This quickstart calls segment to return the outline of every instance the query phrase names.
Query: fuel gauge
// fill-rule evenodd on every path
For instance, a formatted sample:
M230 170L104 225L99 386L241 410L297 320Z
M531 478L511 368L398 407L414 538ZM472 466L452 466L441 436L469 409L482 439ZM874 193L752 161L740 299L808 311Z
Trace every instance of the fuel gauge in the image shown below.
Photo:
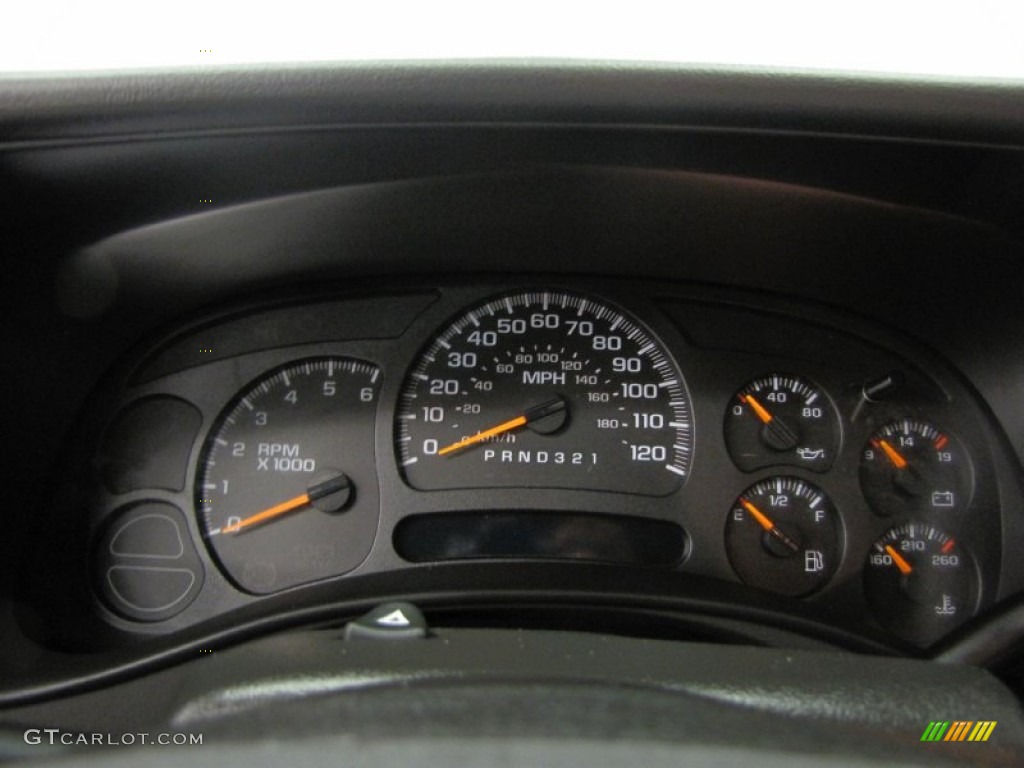
M738 576L747 584L785 595L798 596L813 592L825 584L835 570L841 555L842 526L837 513L826 495L814 485L795 477L775 477L766 479L748 488L737 500L727 520L725 540L728 557Z

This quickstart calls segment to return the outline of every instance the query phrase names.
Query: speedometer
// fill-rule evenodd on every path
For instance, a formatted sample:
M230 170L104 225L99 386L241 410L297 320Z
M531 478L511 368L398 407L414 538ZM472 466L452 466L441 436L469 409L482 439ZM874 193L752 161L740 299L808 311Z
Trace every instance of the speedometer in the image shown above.
M689 475L693 450L692 410L684 378L663 345L641 323L605 302L586 296L560 291L530 291L497 297L462 314L437 334L418 358L402 387L396 426L396 453L407 484L422 490L469 488L566 488L664 496L678 490Z

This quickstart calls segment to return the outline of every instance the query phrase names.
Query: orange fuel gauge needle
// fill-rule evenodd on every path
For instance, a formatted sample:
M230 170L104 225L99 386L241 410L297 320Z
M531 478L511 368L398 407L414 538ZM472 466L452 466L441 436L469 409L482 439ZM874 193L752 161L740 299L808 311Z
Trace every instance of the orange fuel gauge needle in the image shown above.
M913 571L913 568L907 560L891 545L886 545L885 550L890 556L897 567L904 576L910 575Z
M526 410L523 414L441 448L437 453L442 456L464 449L481 442L501 435L538 420L558 414L564 414L566 409L566 402L559 397L532 407Z
M774 522L769 518L747 499L741 497L740 503L754 518L757 523L768 533L778 539L795 553L800 549L797 544L776 526Z

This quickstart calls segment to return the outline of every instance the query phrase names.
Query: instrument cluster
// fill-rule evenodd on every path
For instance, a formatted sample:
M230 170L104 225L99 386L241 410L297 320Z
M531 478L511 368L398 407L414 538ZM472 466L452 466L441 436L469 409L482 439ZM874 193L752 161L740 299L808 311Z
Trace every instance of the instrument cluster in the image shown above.
M827 620L923 648L935 642L994 602L999 594L1005 500L1000 497L998 430L954 370L906 338L821 308L698 288L544 280L514 285L455 284L433 289L381 289L359 296L313 297L287 305L250 307L174 332L120 370L86 423L76 497L82 522L67 547L86 552L91 613L116 634L168 634L242 608L272 612L280 598L317 585L465 560L508 562L511 585L531 562L556 560L626 566L625 575L648 569L695 575L736 583L811 607Z

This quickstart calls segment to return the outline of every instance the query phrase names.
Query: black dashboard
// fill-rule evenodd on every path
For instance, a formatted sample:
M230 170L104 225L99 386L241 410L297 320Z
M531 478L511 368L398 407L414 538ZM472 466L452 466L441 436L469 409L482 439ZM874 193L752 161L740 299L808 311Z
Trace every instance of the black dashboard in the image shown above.
M704 72L661 67L491 66L340 67L0 82L0 201L5 212L6 465L14 482L2 550L2 703L15 709L93 694L215 651L241 650L249 638L288 628L339 625L386 601L413 601L435 625L457 633L504 629L579 632L814 653L968 662L992 669L1017 691L1024 538L1024 347L1020 346L1024 177L1022 95L1011 86Z
M398 571L411 581L439 563L484 562L509 568L511 585L537 561L587 562L661 571L682 584L692 575L745 585L804 604L820 621L876 640L927 647L1022 584L1003 545L1021 535L1007 510L1019 507L995 426L962 380L932 353L887 329L807 303L793 305L748 293L614 280L525 277L515 283L380 284L222 311L168 335L126 362L102 391L65 476L58 518L38 521L50 533L37 557L62 553L50 574L65 599L64 612L49 602L53 632L87 646L179 631L244 609L271 615L317 583L322 596L344 576L371 586L375 575Z

